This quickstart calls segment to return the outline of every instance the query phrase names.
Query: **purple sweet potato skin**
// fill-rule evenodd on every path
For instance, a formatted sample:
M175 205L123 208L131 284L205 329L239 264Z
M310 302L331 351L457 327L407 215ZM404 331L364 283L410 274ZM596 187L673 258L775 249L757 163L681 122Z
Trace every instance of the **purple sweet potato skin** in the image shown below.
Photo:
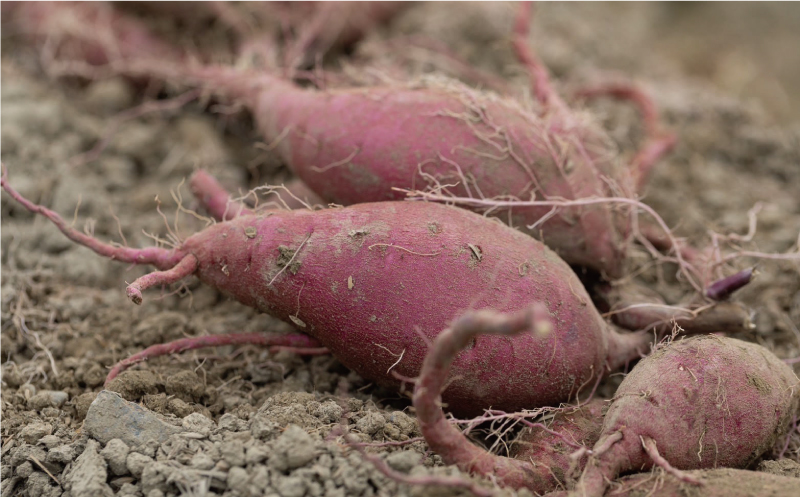
M569 457L576 449L568 445L559 437L538 428L525 428L509 450L509 457L530 461L538 466L549 469L536 474L545 481L540 484L540 488L551 489L567 483L570 478L569 472L572 461ZM595 399L577 409L556 414L548 428L565 436L572 442L589 447L594 446L600 435L603 422L603 409L609 403L601 399ZM574 468L575 472L572 476L579 475L588 457L584 456Z
M792 395L798 385L798 379L790 368L761 345L712 335L681 340L659 349L636 366L621 384L606 415L600 443L611 433L622 431L623 439L606 454L605 461L622 471L652 467L652 462L643 450L640 436L649 437L656 441L658 451L670 464L679 469L698 469L720 467L746 468L773 446L779 437L783 436L798 408L798 395Z
M648 496L669 497L794 497L798 495L798 479L790 477L759 472L726 468L701 471L689 471L688 473L703 482L703 486L699 487L680 482L674 477L662 473L656 474L636 474L621 479L606 493L606 497L644 497Z
M545 302L552 316L554 328L548 336L482 337L456 359L453 368L454 381L443 396L453 412L474 413L490 406L508 411L566 401L578 387L607 365L607 358L616 356L628 336L613 332L598 314L575 274L555 253L527 235L494 221L461 209L431 203L385 202L318 211L272 211L256 216L244 216L212 226L184 241L181 251L194 254L199 261L197 277L243 303L292 323L322 342L345 365L370 380L395 387L399 385L388 370L410 377L417 376L428 348L423 337L431 339L467 309L519 310L534 302Z
M618 163L602 131L575 115L558 113L543 117L522 110L520 104L450 82L433 82L417 87L391 87L348 90L304 91L270 81L264 91L249 94L258 102L251 105L267 138L284 137L277 148L296 174L325 200L344 205L405 198L392 188L425 189L430 183L419 171L435 176L442 184L462 183L449 191L460 196L514 196L524 200L552 197L566 199L613 196L606 180L615 181L622 195L632 192L630 172ZM531 231L570 263L594 267L615 278L621 274L626 226L624 215L614 214L607 204L561 209L557 215ZM549 212L550 206L496 211L492 214L520 229L529 226ZM465 189L463 178L469 178L469 190Z

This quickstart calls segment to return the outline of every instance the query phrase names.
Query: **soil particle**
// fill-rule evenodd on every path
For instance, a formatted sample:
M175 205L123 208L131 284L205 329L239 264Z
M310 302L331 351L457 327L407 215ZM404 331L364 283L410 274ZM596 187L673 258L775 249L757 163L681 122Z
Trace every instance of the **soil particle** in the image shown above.
M42 410L49 407L61 407L68 400L69 396L67 393L60 391L42 390L28 399L27 403L28 409L38 410Z
M109 383L106 388L109 392L115 392L124 399L130 401L137 401L142 399L145 395L158 393L160 383L157 377L150 371L129 370L123 372Z
M126 466L129 473L138 479L140 479L145 468L146 467L153 463L153 458L137 452L130 452L126 459Z
M128 445L123 440L114 438L108 441L106 445L101 451L100 453L106 461L108 468L112 474L120 476L128 474L128 470L126 462L130 449Z
M780 460L766 460L759 463L757 470L772 474L798 478L800 479L800 463L797 462L790 459L782 459Z
M49 423L36 422L25 425L19 433L19 436L28 443L35 444L43 437L50 434L53 428Z
M269 461L269 466L277 470L284 472L298 468L307 464L315 458L316 452L314 440L299 426L293 424L288 426L284 432L277 438L273 446L273 452L270 456Z
M98 452L99 443L90 439L87 443L84 451L76 460L73 466L64 473L64 487L66 494L75 497L81 496L94 497L108 497L113 496L114 492L106 482L107 477L106 462Z

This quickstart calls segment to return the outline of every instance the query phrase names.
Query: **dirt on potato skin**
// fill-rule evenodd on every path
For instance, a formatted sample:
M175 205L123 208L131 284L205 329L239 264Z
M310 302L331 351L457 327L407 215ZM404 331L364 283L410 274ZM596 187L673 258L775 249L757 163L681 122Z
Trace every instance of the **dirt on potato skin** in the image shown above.
M124 296L125 283L148 271L101 259L86 249L73 246L45 220L31 215L2 195L2 461L3 495L63 495L77 474L108 473L91 490L122 495L181 495L188 480L208 481L207 493L234 496L274 492L280 495L441 495L441 489L396 485L334 439L325 439L340 420L331 418L335 404L360 439L377 442L407 440L419 435L406 396L374 388L329 357L303 358L283 353L273 356L251 347L222 347L153 360L122 375L111 389L178 424L199 414L214 423L196 445L173 440L158 446L129 444L125 464L119 467L119 453L91 444L82 424L111 364L150 345L194 334L291 330L289 326L240 305L195 282L158 298L155 289L142 307L132 305ZM290 178L286 167L253 144L259 139L246 120L231 120L208 114L195 103L174 112L154 113L122 123L99 158L84 164L71 164L71 159L103 140L119 112L140 102L136 88L119 78L81 86L44 77L24 45L3 44L1 158L9 169L9 182L23 194L69 218L77 211L77 227L91 218L95 235L138 247L153 244L142 230L164 236L168 231L153 199L157 196L170 224L176 210L170 192L197 167L207 168L233 191ZM753 246L767 252L786 252L797 240L800 218L800 127L776 127L773 118L753 102L744 102L685 75L663 52L647 53L653 26L670 17L665 6L627 5L543 4L537 13L530 42L557 77L557 85L565 93L609 70L636 77L652 92L669 127L680 134L678 149L656 167L644 198L682 235L701 243L707 231L747 233L749 208L763 202ZM418 4L400 16L382 36L416 33L439 36L478 67L509 80L519 93L528 83L508 46L508 28L515 9L507 4L463 6L458 16L441 4ZM759 262L759 277L735 297L755 310L755 331L735 337L758 342L785 358L800 356L800 276L796 265ZM641 135L637 113L626 104L599 101L589 104L628 157ZM391 466L417 475L430 471L456 475L422 442L370 449L396 459ZM643 273L639 279L674 303L687 291L668 267ZM293 469L259 455L288 443L313 446L314 459ZM177 229L183 237L203 225L182 216ZM783 457L800 460L800 439L791 439ZM295 430L282 439L290 424L297 424L312 438L310 443ZM193 473L188 470L227 473L229 480ZM154 470L136 474L148 457ZM436 64L421 64L419 70L430 70ZM264 428L266 421L276 424L275 431ZM184 187L184 204L193 206ZM613 393L614 382L602 391Z

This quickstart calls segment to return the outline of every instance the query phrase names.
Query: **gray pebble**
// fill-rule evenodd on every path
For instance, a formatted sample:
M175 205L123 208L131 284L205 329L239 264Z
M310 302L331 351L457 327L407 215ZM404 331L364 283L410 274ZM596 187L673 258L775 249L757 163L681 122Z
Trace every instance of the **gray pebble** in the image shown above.
M275 486L281 497L303 497L306 492L306 483L303 478L296 476L290 476L279 479Z
M191 458L188 464L191 468L202 470L211 470L215 465L215 461L207 454L203 452L198 452Z
M69 444L52 448L47 452L46 461L50 463L54 463L67 464L75 459L77 452L74 446Z
M112 474L120 476L128 474L127 459L130 449L126 443L120 439L112 439L107 443L105 447L100 453L106 461Z
M44 449L40 447L27 444L24 444L13 451L10 460L11 465L14 467L18 466L24 462L29 461L33 457L40 461L44 461L46 457L46 453ZM6 461L4 457L4 462Z
M108 497L113 496L113 491L106 482L107 476L106 463L98 451L98 443L93 440L88 440L84 451L76 460L74 465L65 474L62 480L65 490L70 491L73 496Z
M69 395L65 392L59 391L42 390L27 400L27 408L34 410L41 410L48 407L61 407L69 399Z
M273 446L273 452L269 460L269 465L280 471L286 471L300 467L310 462L316 457L316 453L314 441L309 434L297 425L289 425L280 437L278 437Z
M135 452L130 452L126 459L126 465L129 472L137 478L141 478L144 468L155 461L151 457Z
M227 481L229 489L237 491L243 495L249 495L248 488L249 484L248 480L249 476L246 469L239 467L234 467L229 470Z
M222 443L220 447L220 452L222 457L231 467L236 466L244 466L245 462L245 453L243 444L241 440L230 440Z
M21 478L28 478L32 474L34 470L33 465L30 461L26 461L17 466L15 471L15 475Z
M207 438L216 427L215 423L210 419L204 415L199 413L191 413L182 420L182 427L189 432L199 433Z
M38 440L37 444L45 446L47 449L51 449L60 445L61 443L61 438L55 435L46 435Z
M126 401L116 393L104 390L99 393L87 412L83 427L90 436L103 443L108 443L111 439L119 438L129 446L133 446L152 440L160 444L165 442L173 434L181 432L181 428L169 424L163 421L153 412L134 403Z
M28 443L35 444L46 435L50 435L52 431L52 425L41 422L32 422L25 426L19 431L19 435Z
M266 415L262 413L258 413L251 419L250 426L250 430L253 437L259 440L264 440L268 438L276 432L279 426Z
M386 423L386 421L382 415L376 412L371 411L357 421L356 428L359 432L364 433L369 435L373 435L382 429Z
M222 430L235 431L233 432L243 431L248 429L248 423L233 414L227 413L222 415L219 421L219 429Z
M419 453L409 450L408 450L391 453L386 457L386 463L393 469L400 472L407 473L420 462L421 456Z

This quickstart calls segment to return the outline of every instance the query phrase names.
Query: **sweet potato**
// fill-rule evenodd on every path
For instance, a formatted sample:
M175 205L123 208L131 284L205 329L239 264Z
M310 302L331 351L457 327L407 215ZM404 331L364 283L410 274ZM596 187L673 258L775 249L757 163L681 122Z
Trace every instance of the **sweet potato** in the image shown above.
M268 143L277 143L277 151L296 174L326 201L342 204L404 199L405 194L392 188L423 189L428 186L458 184L445 190L455 195L488 198L503 197L571 200L590 197L633 196L646 168L672 143L666 136L629 166L621 162L606 133L588 116L570 109L547 87L542 66L537 64L540 107L537 111L525 109L519 102L469 88L457 82L443 79L358 89L307 90L265 73L232 68L175 63L175 59L154 58L147 50L138 56L134 52L125 60L115 59L110 69L117 74L162 79L204 87L218 95L227 96L251 109ZM539 237L570 263L596 268L614 279L622 275L629 229L627 213L607 203L564 207L541 206L490 209L492 214Z
M602 433L594 449L595 456L591 458L573 494L585 497L604 495L610 480L625 472L659 466L688 484L702 485L702 480L679 471L720 467L744 468L755 461L785 433L798 409L798 379L790 368L762 346L729 338L702 336L679 341L659 349L636 365L621 384L605 417Z
M455 361L454 370L459 375L443 396L453 412L474 413L489 407L510 411L557 403L569 399L585 384L639 356L648 349L652 337L647 333L619 334L601 318L574 272L552 251L535 239L493 220L457 208L429 203L386 202L323 210L265 211L214 224L170 249L153 247L140 249L108 245L69 227L57 214L27 201L12 189L4 177L2 187L26 208L49 218L72 240L120 262L155 265L160 271L136 279L126 290L133 301L140 302L144 288L175 282L192 275L242 303L291 323L329 349L342 363L368 379L397 388L401 382L394 377L416 377L427 351L426 341L435 337L455 316L469 309L519 310L536 301L546 304L554 326L548 336L481 337Z
M598 412L586 411L588 417L575 426L574 433L595 444L583 475L570 495L586 497L603 495L610 481L620 473L660 466L686 483L700 485L700 481L679 470L723 467L745 467L756 460L784 434L797 410L800 396L793 394L800 382L789 367L762 346L729 338L702 336L662 346L636 366L621 384L602 423L602 431L598 429ZM480 334L511 335L532 330L541 330L548 317L541 307L535 306L527 311L506 315L483 311L465 314L439 336L424 363L414 394L414 402L422 432L432 449L440 454L446 462L456 464L463 470L493 477L500 485L540 492L552 491L557 483L567 483L567 478L560 479L571 466L570 458L549 447L511 454L517 458L497 457L473 445L447 421L437 400L457 352Z

